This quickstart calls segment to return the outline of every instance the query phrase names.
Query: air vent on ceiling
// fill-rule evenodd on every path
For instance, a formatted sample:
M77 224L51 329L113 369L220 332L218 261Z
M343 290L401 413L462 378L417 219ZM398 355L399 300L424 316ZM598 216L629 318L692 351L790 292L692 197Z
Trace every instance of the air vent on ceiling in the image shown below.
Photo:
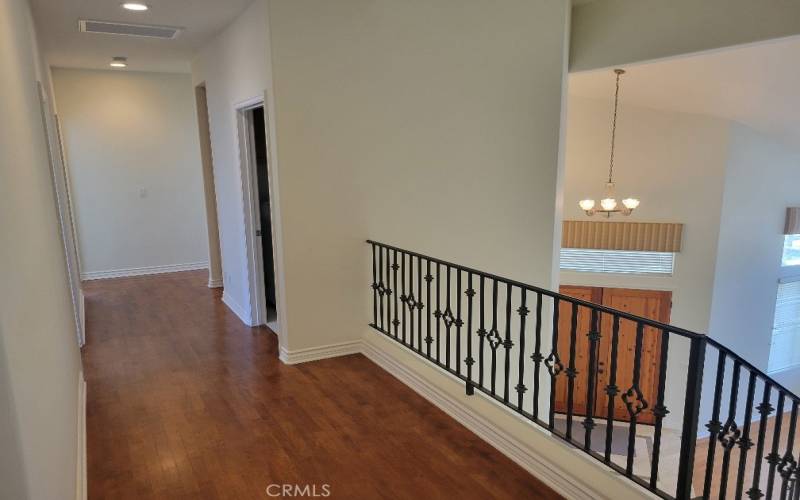
M83 20L79 20L79 30L83 32L134 36L167 39L176 39L181 32L183 28L166 26L133 24L107 21Z

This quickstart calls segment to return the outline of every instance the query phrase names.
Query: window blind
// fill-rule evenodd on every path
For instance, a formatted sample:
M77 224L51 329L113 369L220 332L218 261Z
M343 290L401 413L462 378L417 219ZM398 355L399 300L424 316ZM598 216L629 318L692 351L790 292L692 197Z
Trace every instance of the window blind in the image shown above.
M800 281L792 281L779 283L778 290L768 368L770 372L781 370L800 364Z
M641 274L672 275L674 267L674 253L660 252L627 251L607 250L576 249L562 248L560 255L561 259L560 266L562 270L585 272L612 273Z

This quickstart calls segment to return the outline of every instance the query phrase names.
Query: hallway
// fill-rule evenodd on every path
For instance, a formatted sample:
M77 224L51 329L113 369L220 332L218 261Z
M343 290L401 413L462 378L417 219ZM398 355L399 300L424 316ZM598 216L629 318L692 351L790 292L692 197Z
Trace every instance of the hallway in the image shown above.
M315 485L319 495L324 484L330 485L331 498L559 498L547 487L360 354L288 367L277 360L277 338L265 328L247 328L220 301L220 291L206 288L206 272L196 271L145 277L86 282L88 343L82 352L88 389L87 415L89 499L269 498L265 490L271 484Z

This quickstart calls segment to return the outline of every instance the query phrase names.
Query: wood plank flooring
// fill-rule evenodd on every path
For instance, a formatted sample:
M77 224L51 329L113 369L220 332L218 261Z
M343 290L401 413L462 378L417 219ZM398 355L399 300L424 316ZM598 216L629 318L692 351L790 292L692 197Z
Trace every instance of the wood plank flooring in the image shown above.
M323 494L322 485L329 484L330 498L367 499L420 499L559 498L552 490L364 357L356 355L286 367L278 360L276 336L265 328L247 328L220 302L221 291L207 289L205 271L87 282L87 344L82 354L88 389L87 414L89 498L94 499L268 499L267 487L272 484L315 485L317 494Z

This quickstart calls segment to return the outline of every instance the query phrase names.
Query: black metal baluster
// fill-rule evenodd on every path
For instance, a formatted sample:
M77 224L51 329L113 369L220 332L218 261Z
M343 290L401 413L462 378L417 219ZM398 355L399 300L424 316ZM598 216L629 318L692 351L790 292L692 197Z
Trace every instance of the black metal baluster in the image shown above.
M530 358L534 361L533 392L533 418L538 422L539 407L540 375L540 366L544 358L541 352L541 338L542 316L542 294L537 292L535 335L534 351Z
M611 463L611 454L613 434L613 427L615 411L615 403L614 399L619 393L619 389L616 384L617 361L618 357L619 331L620 319L618 315L613 315L612 320L612 331L610 361L608 385L606 386L605 391L608 396L607 411L606 437L604 457L604 462Z
M453 323L451 308L450 304L451 304L450 296L451 292L451 267L447 265L446 276L446 285L447 289L446 294L446 310L443 317L446 331L445 335L446 339L446 351L445 355L446 363L446 367L450 370L451 332L451 327Z
M378 294L377 290L378 288L376 267L377 268L375 245L374 243L371 244L372 262L372 278L373 300L373 324L376 328L378 325L377 316L378 318Z
M392 332L392 273L390 272L391 264L388 262L391 260L390 251L387 247L386 252L386 331L390 336Z
M656 404L653 409L653 413L655 417L655 421L650 478L650 485L651 489L657 489L658 474L660 455L663 418L669 413L664 403L666 375L670 335L668 330L661 330L660 347L659 374Z
M520 410L523 408L523 402L524 394L527 390L524 384L525 346L525 331L526 317L529 312L528 308L526 306L526 289L522 287L520 291L521 295L520 299L521 305L517 311L520 317L519 357L518 358L518 383L515 389L518 395L517 401L517 405Z
M628 389L623 396L623 401L627 408L630 417L629 426L627 456L626 474L629 478L633 475L633 471L637 418L639 413L648 407L648 403L644 398L640 388L639 387L641 368L643 341L643 324L637 321L633 374L633 382L631 388Z
M485 327L485 281L484 276L480 276L480 327L478 331L479 341L479 386L484 387L484 340L487 334Z
M706 347L708 343L706 336L696 336L691 339L687 379L686 394L684 400L684 412L682 426L680 451L678 463L678 476L676 490L676 497L682 499L688 499L693 497L692 482L695 460L695 453L697 441L697 432L699 420Z
M401 290L400 300L402 304L402 343L405 345L407 341L406 330L406 308L408 301L408 297L406 293L406 272L405 253L400 253L401 261ZM397 272L395 269L395 277ZM397 289L397 284L394 285ZM396 311L394 316L397 316Z
M599 314L597 310L593 308L591 310L591 321L590 332L586 335L589 342L589 358L587 363L588 377L587 391L586 414L583 424L585 429L584 444L584 451L591 451L592 430L596 425L593 418L595 408L596 390L598 366L598 358L599 342L601 338L599 324Z
M472 281L473 274L469 271L467 279L467 287L466 294L468 298L467 325L467 357L465 361L467 368L467 382L466 391L468 395L474 394L474 388L472 380L472 367L475 361L472 356L472 350L473 336L472 332L473 302L475 291L472 287Z
M760 417L756 450L756 454L754 462L754 467L752 487L746 492L749 498L753 499L757 499L763 496L763 494L759 487L762 465L763 467L764 450L767 424L770 415L774 409L770 403L771 384L765 381L763 394L761 404L757 407Z
M496 392L496 366L497 362L496 355L496 350L500 343L500 339L497 328L498 284L496 279L493 279L492 300L492 327L487 337L489 343L492 351L491 374L491 392L494 396Z
M739 359L734 359L730 396L729 399L728 416L720 434L717 438L723 449L723 456L722 469L720 479L720 498L725 498L727 487L729 472L731 450L741 434L741 430L738 427L735 421L741 365Z
M723 387L726 357L726 353L719 350L712 413L712 417L706 427L709 431L708 449L705 473L703 495L704 498L709 498L712 484L717 437L722 429L722 423L719 419L722 391Z
M437 308L434 314L436 318L436 362L440 364L440 320L442 315L441 308L441 301L440 284L441 280L440 265L437 261L436 266L436 300Z
M383 261L384 248L379 246L378 249L378 268L379 278L377 292L378 290L379 298L380 328L384 333L388 332L385 327L384 318L384 303L385 287L383 279L384 270Z
M508 403L509 399L510 373L510 362L511 348L513 347L513 343L511 339L511 313L512 287L510 283L506 283L506 305L505 338L503 345L505 350L504 361L504 392L503 399L504 403Z
M406 298L406 305L409 310L409 323L408 321L409 336L408 336L410 347L413 351L415 342L414 321L414 313L417 303L417 299L414 295L414 286L413 279L414 275L413 256L409 254L408 259L408 269L407 273L403 272L408 275L408 294ZM403 317L404 325L404 337L405 335L405 327L406 317L405 319L405 312Z
M392 324L394 327L394 338L398 340L398 328L400 323L398 317L398 297L397 293L398 289L397 276L397 271L399 267L397 263L397 251L393 249L393 262L391 268L393 272L393 283L394 292L393 309L393 313L394 319L392 320ZM387 259L387 266L388 264L388 257Z
M740 499L742 495L745 476L745 472L747 456L749 450L753 444L749 437L751 422L752 411L756 380L756 375L754 371L749 371L748 387L747 391L745 411L741 437L737 443L740 449L739 465L736 486L736 493L735 498Z
M422 261L421 257L417 257L417 314L418 318L417 331L417 347L418 353L422 354L422 346L423 342L422 331L422 313L424 306L422 302Z
M772 498L776 468L781 461L781 457L778 451L782 425L784 408L784 403L785 397L783 392L779 391L775 421L775 425L773 433L771 452L767 455L767 460L769 467L766 495L767 498Z
M569 359L568 369L564 372L568 378L567 397L566 438L571 442L572 434L572 430L574 403L574 380L578 373L575 366L575 361L577 337L578 305L573 302L572 307L570 334Z
M456 295L457 299L456 310L456 318L455 322L456 330L456 372L459 376L461 373L461 328L463 324L461 313L462 315L462 285L461 270L457 270L456 273Z
M783 500L787 497L790 485L796 480L797 462L792 455L795 436L798 408L798 402L793 400L788 432L787 437L786 451L778 467L778 470L783 480L782 482L780 499Z
M563 368L558 355L558 339L559 331L560 299L554 296L554 303L552 327L552 341L551 352L545 362L551 377L549 409L548 428L552 431L555 426L555 406L556 384L556 378Z
M433 279L431 272L431 262L428 258L426 261L426 274L425 278L426 284L426 302L428 306L428 311L426 314L426 332L427 358L431 360L431 345L433 341L433 338L431 334L431 283Z

